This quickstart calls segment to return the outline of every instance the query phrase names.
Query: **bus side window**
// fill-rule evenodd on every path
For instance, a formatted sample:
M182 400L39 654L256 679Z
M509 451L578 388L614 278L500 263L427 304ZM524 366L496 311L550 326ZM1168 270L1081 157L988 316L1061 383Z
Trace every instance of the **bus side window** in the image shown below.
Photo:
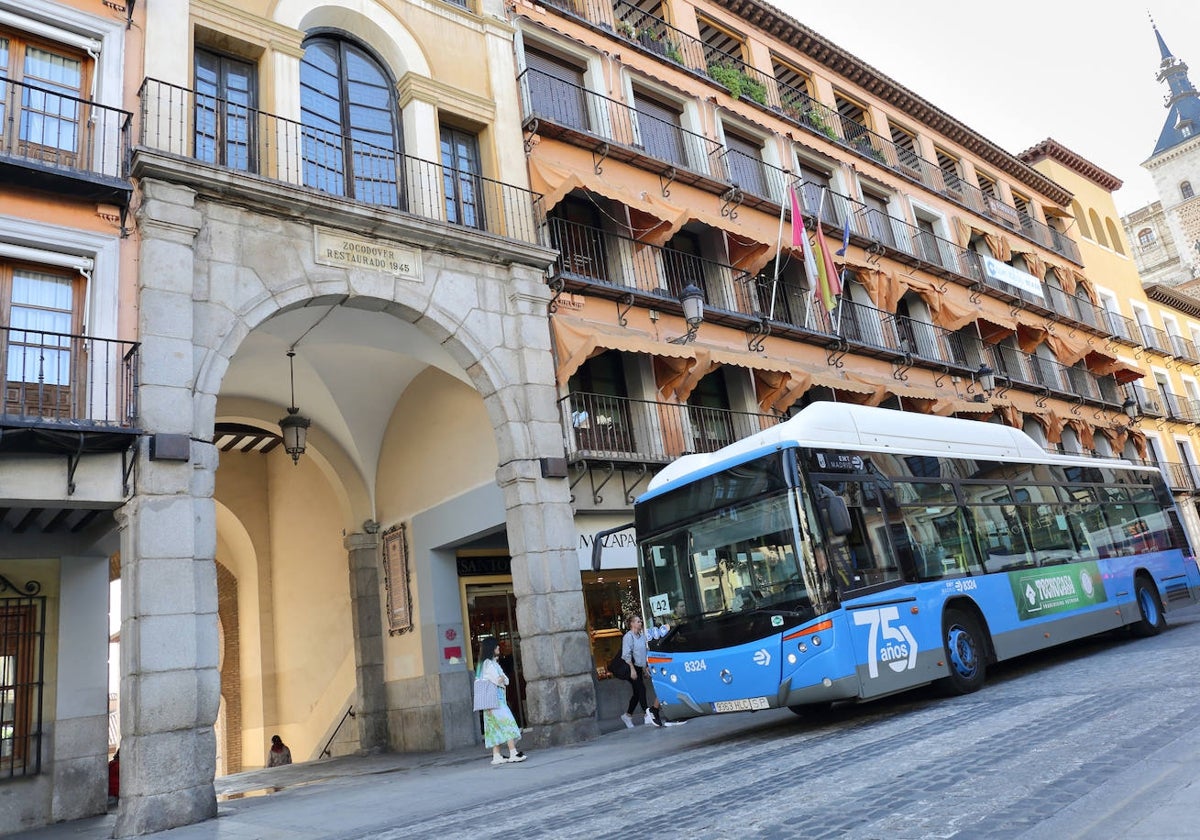
M1025 533L1009 487L1006 483L992 481L984 483L964 482L960 487L968 513L980 559L986 573L1035 566L1034 557L1029 550ZM1022 491L1021 498L1030 499L1029 493Z

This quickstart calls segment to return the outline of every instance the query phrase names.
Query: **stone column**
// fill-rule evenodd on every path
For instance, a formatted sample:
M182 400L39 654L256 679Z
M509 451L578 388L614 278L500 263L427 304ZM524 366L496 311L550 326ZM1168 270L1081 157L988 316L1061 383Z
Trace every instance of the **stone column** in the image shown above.
M507 428L498 429L501 461L496 478L505 498L508 546L510 551L529 718L534 744L566 743L597 737L595 686L576 545L577 537L566 479L542 477L541 459L564 457L546 312L549 293L539 271L513 265L509 301L512 329L505 334L506 368L515 371L495 396L509 414Z
M144 200L138 214L141 237L139 303L140 366L139 423L148 434L174 434L191 438L189 461L149 460L147 445L139 446L136 495L120 510L122 559L121 696L121 798L113 836L126 837L165 830L216 816L214 724L219 704L215 509L211 498L218 453L213 446L199 441L195 407L192 328L193 242L202 222L191 190L147 179L142 182Z
M349 561L351 611L355 652L357 699L355 711L361 750L378 751L388 746L388 730L386 698L384 683L384 647L382 618L380 605L379 552L378 535L373 533L352 533L344 539Z

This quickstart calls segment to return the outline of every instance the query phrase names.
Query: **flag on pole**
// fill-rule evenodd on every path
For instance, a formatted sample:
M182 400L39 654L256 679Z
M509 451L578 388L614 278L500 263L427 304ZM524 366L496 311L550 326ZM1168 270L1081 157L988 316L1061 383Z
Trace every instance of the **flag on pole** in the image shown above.
M807 232L804 225L803 217L795 187L791 186L790 190L792 221L792 243L794 247L801 248L804 261L805 272L810 282L815 284L818 270L817 262L808 241Z
M837 256L845 256L848 248L850 233L850 217L847 212L844 226L842 242L842 247L835 252Z
M821 300L827 311L832 312L837 304L837 298L841 293L841 284L838 272L824 235L819 219L814 227L820 256L816 268L819 281Z

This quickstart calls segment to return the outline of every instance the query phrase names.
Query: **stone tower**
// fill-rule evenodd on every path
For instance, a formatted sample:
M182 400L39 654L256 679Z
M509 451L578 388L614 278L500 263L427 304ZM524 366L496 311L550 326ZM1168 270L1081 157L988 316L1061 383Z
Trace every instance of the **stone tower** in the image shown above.
M1133 245L1136 264L1144 283L1183 286L1200 278L1200 116L1200 96L1188 77L1188 64L1172 55L1156 25L1154 31L1161 58L1156 78L1167 85L1169 91L1164 98L1167 115L1151 156L1142 164L1152 176L1159 200L1124 217L1122 221Z

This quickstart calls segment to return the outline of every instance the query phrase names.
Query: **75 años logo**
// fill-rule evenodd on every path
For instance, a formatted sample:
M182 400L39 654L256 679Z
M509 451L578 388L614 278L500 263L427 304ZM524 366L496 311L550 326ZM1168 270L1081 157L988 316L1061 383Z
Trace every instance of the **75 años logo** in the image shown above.
M869 635L867 649L867 659L870 679L878 678L878 661L886 662L891 669L898 673L908 669L915 668L918 646L909 628L903 624L892 625L899 620L899 612L896 606L855 611L854 620L856 625L869 625Z

